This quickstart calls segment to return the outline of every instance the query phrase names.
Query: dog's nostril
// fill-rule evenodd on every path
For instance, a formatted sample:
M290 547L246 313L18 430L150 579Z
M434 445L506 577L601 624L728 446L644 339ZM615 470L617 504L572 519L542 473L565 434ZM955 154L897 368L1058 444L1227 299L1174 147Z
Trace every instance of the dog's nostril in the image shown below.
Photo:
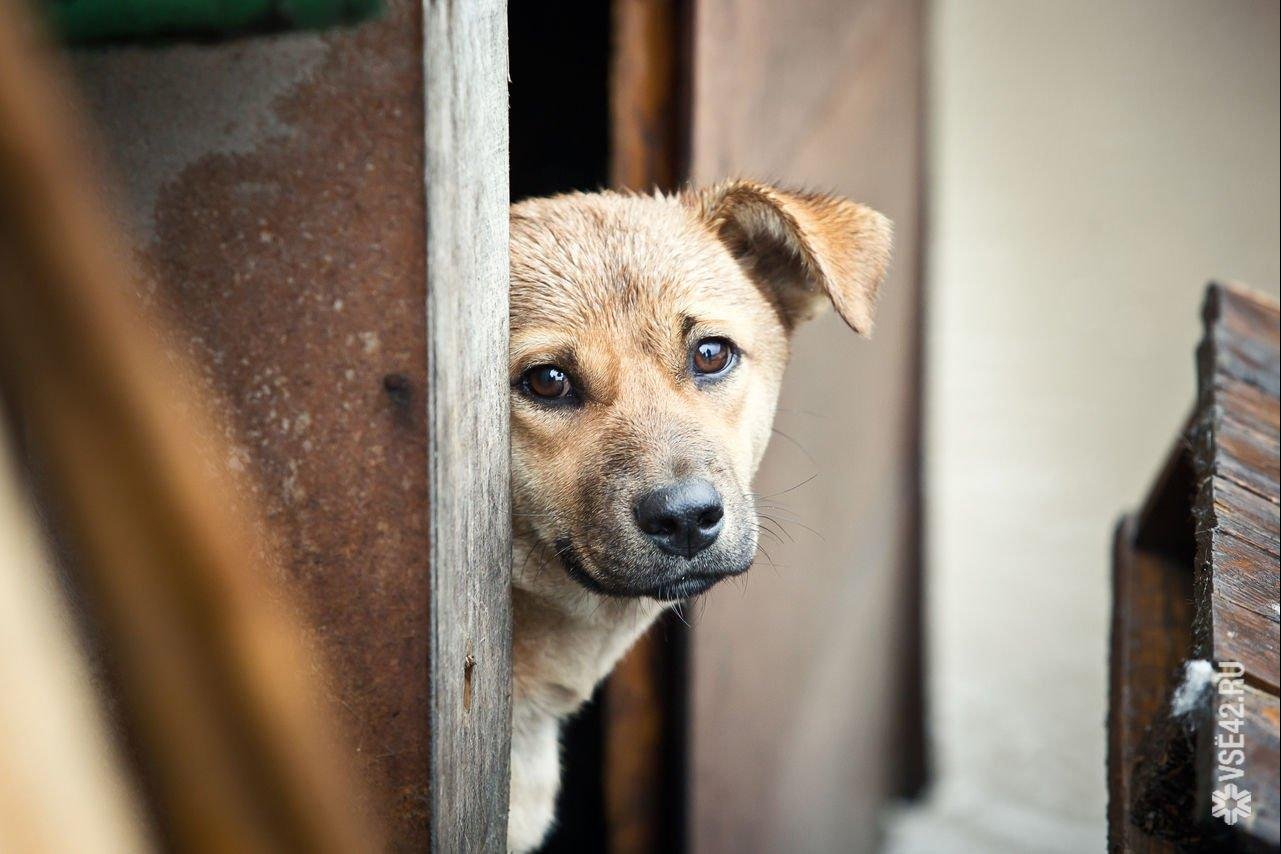
M659 549L670 554L691 558L714 542L720 532L724 512L720 494L709 481L699 478L689 478L652 491L641 497L635 508L637 525Z

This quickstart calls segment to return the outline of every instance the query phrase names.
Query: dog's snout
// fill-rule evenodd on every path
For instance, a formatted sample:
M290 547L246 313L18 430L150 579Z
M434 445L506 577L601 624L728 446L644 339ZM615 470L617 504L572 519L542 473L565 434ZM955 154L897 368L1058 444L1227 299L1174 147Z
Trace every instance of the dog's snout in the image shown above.
M667 553L691 559L715 541L723 526L724 509L721 496L713 484L703 478L689 478L651 491L642 496L635 508L637 525L659 549Z

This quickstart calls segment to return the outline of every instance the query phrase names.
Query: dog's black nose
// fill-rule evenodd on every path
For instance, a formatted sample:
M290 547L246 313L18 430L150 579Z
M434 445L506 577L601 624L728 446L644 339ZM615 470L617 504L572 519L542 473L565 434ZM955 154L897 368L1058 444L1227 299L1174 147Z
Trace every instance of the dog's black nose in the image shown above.
M699 478L689 478L652 491L642 496L634 511L638 526L662 551L690 559L713 543L721 531L724 512L720 493L709 481Z

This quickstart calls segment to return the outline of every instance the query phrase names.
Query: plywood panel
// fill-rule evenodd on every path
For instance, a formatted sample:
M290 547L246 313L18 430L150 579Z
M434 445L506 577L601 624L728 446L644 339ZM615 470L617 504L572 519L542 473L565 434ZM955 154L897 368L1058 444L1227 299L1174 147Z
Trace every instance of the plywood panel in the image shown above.
M874 850L879 806L919 761L917 731L915 618L917 390L922 8L917 2L819 0L782 4L705 0L698 5L694 39L692 174L697 182L741 174L842 193L878 208L895 221L896 247L872 342L858 339L831 315L800 331L781 399L776 434L755 486L779 532L742 586L715 590L702 607L692 640L691 843L696 852Z

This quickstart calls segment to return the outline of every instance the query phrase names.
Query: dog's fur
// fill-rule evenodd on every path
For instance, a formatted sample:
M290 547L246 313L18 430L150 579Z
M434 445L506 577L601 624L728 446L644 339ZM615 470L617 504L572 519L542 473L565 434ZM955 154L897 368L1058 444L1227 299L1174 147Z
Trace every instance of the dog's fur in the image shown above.
M514 697L509 850L527 851L539 846L552 822L560 774L559 722L578 708L631 644L674 599L675 579L716 579L747 570L756 552L757 520L749 485L767 445L792 330L829 301L855 331L870 334L877 290L889 260L890 224L883 216L862 206L829 196L789 192L754 182L738 181L676 195L577 194L519 202L511 211L511 351L514 524ZM714 544L690 558L660 553L641 533L633 516L638 496L655 487L689 476L709 480L723 497L724 524ZM730 339L742 354L731 371L714 383L694 381L690 349L708 337ZM575 405L551 407L531 394L521 378L538 365L556 365L570 376L581 398Z

